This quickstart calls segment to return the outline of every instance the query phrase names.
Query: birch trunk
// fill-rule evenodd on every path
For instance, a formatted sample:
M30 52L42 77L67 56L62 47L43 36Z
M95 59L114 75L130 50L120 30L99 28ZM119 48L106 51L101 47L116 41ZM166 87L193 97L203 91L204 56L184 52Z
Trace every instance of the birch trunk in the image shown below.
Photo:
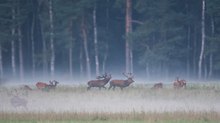
M73 76L73 42L74 38L73 37L73 31L72 30L73 26L73 22L71 18L70 22L70 26L69 30L71 39L70 39L69 54L69 71L70 77L72 80Z
M99 58L98 53L99 55L98 50L98 44L97 35L97 31L96 16L96 6L95 4L93 11L93 22L94 36L94 42L95 54L95 58L96 72L96 76L99 76L100 72L99 71Z
M82 17L82 21L81 25L82 33L83 42L85 55L86 59L86 65L87 79L91 79L91 71L90 60L88 50L88 43L87 38L86 27L84 17Z
M22 39L21 28L19 24L18 31L18 35L19 49L19 60L20 74L20 80L23 81L24 79L24 74L23 59L23 49L22 44L23 46L22 42L23 44Z
M4 75L3 70L3 65L2 52L2 45L0 43L0 79L4 78L3 77L3 73Z
M209 73L208 74L209 78L211 78L213 73L213 54L211 51L209 58ZM211 18L211 32L213 34L211 34L213 38L215 35L215 25L213 15ZM211 44L210 44L211 46L213 45Z
M198 79L201 79L202 77L202 67L204 66L202 66L204 54L205 39L205 0L202 0L202 13L201 28L201 49L199 58L198 71Z
M126 29L126 34L125 49L125 58L126 56L125 61L126 61L125 65L126 63L125 69L126 73L130 73L131 71L131 60L132 62L131 53L132 53L130 43L131 41L129 37L128 36L130 35L128 34L132 32L132 20L131 22L132 18L132 0L126 0L126 16L125 21L126 25L125 29L126 27L125 31Z
M35 26L34 28L35 22L35 15L33 15L33 17L31 29L31 40L32 54L32 77L34 80L35 76L35 68L36 70L35 61L35 49L34 36L34 30Z
M12 72L12 76L15 77L16 77L16 69L15 54L15 7L14 3L15 4L13 0L13 2L12 5L13 3L12 12L12 21L13 25L11 31L12 38L11 43L11 60Z
M80 69L80 78L82 79L84 76L83 69L84 71L83 62L84 64L83 59L83 46L81 44L80 49L79 59Z
M186 72L187 78L190 78L190 37L191 31L190 26L188 26L188 29L187 33L188 31L187 36L187 58L186 65L187 63L186 68Z
M54 32L53 17L53 9L52 0L49 0L49 14L50 28L50 48L51 52L50 61L50 68L51 78L55 77L54 76L55 68L55 56L54 41Z
M109 40L109 37L107 36L105 47L104 57L102 63L102 72L105 73L106 71L106 63L108 56L109 45L108 47ZM106 11L106 32L109 32L109 0L107 0L106 5L107 6Z

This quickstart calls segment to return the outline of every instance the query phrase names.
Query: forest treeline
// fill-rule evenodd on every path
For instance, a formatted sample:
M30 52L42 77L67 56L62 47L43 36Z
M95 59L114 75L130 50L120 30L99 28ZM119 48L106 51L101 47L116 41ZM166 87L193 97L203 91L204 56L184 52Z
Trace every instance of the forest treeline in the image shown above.
M111 73L116 71L119 74L123 72L138 74L142 74L145 78L150 79L160 77L175 77L179 76L187 78L199 79L203 80L208 79L218 78L220 71L220 2L219 0L0 0L0 78L20 78L21 82L27 77L35 78L48 76L54 78L61 74L73 79L80 78L86 78L88 79L106 72Z

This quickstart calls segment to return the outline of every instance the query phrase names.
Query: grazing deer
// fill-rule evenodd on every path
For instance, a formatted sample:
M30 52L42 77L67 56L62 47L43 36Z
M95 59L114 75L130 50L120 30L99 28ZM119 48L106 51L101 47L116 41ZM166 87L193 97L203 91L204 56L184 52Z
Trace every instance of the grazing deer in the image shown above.
M153 84L155 85L151 88L154 89L158 89L163 88L163 83L159 82L161 83L159 83Z
M128 86L132 83L134 82L133 77L131 73L128 73L127 76L124 72L123 75L128 78L125 80L111 80L110 83L109 90L110 88L111 90L112 86L114 91L115 87L120 87L122 91L123 89L123 88Z
M15 92L15 94L11 93L12 97L13 96L10 100L11 105L15 108L22 107L26 109L27 111L27 105L28 101L25 99L18 96L18 93L16 89L14 90Z
M184 80L179 80L178 76L176 80L176 82L175 80L173 84L174 88L178 89L176 88L183 88L184 87L185 89L186 85L186 80L182 79Z
M106 72L103 76L99 76L98 75L97 80L92 80L88 81L87 85L88 84L87 90L90 90L91 87L98 87L100 91L101 88L105 88L106 89L105 85L108 83L111 78L111 74L108 75Z

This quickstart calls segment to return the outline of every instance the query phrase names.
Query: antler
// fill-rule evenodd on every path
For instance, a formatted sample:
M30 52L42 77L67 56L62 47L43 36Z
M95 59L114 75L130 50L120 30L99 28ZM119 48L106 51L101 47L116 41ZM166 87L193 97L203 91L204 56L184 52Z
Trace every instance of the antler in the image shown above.
M126 73L128 74L123 73L124 76L128 78L133 78L133 77L132 73Z

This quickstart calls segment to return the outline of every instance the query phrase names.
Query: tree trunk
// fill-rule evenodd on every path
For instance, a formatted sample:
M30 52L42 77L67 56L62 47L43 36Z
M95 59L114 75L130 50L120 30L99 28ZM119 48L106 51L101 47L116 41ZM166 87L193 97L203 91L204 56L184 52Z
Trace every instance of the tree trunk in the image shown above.
M15 4L13 0L12 14L12 26L11 33L12 37L11 44L11 60L12 72L12 76L15 77L16 77L16 69L15 54L15 5L13 4Z
M197 74L197 26L194 26L194 33L193 40L194 38L193 47L193 74L196 78Z
M85 55L86 59L86 65L87 79L91 79L91 70L90 61L88 49L88 45L87 42L88 44L87 37L86 28L84 16L83 15L82 20L81 26L82 34L83 42Z
M0 79L4 78L3 77L3 65L2 52L2 45L0 43Z
M19 49L19 60L20 74L20 80L23 81L24 79L24 74L23 59L23 49L22 44L23 46L22 42L23 44L22 39L21 28L19 24L18 31L18 35Z
M73 21L74 20L70 19L70 23L69 30L71 39L70 39L69 54L69 71L70 77L72 80L73 76L73 39L74 41L73 33L72 28L73 30Z
M50 68L51 78L55 77L54 76L55 68L55 56L54 41L54 32L53 17L53 7L52 0L49 0L49 14L50 28L50 48L51 52L50 61Z
M79 59L80 69L80 78L82 79L84 76L84 72L83 74L84 69L83 64L84 63L83 60L83 46L81 44L80 49Z
M211 51L209 58L209 70L208 77L211 78L213 73L213 54ZM213 38L215 35L215 25L213 15L211 18L211 34ZM212 43L210 44L211 46L212 48Z
M125 69L126 73L130 73L131 71L131 52L132 54L130 43L131 43L131 39L129 37L129 33L133 32L132 31L132 1L130 0L126 0L126 17L125 21L126 25L125 29L126 31L126 36L125 51L125 58L126 56L125 61L126 61L125 65L126 63Z
M102 64L102 72L105 73L106 71L106 63L108 56L109 45L108 47L109 39L109 37L107 36L106 40L105 49L104 56ZM107 6L106 11L106 32L109 32L109 0L107 0L106 5Z
M35 63L35 49L34 36L35 20L35 16L33 13L33 17L31 29L31 40L32 54L32 77L34 80L35 76L35 72L36 68Z
M187 55L186 68L186 72L187 78L190 78L190 38L191 30L189 24L188 26L188 30L187 33L188 31L187 36Z
M205 0L202 0L202 13L201 28L201 49L199 58L198 71L198 79L201 79L202 77L202 66L204 54L205 39Z
M93 24L94 28L93 26L94 32L94 42L95 54L95 58L96 72L96 76L99 76L100 72L99 71L99 58L98 47L97 32L96 16L96 6L95 4L93 11Z

